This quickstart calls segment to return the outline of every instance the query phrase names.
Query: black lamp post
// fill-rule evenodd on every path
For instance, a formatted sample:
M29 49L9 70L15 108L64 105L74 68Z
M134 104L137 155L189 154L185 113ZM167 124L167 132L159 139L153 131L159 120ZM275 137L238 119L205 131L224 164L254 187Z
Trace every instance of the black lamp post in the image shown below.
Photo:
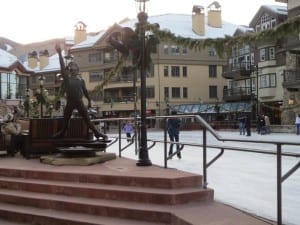
M27 117L29 117L29 113L30 99L30 90L28 87L26 90L26 100L27 104L26 111Z
M259 91L258 87L259 83L259 78L258 74L259 70L258 72L259 68L257 64L256 67L256 108L257 106L256 111L258 112L256 112L258 116L260 114L259 99Z
M146 114L146 76L145 71L146 73L145 62L145 28L147 21L148 16L146 12L146 2L150 0L135 0L138 5L138 14L137 16L138 20L138 24L139 38L141 45L141 57L140 68L141 90L141 134L139 150L139 155L138 153L139 158L138 162L135 164L138 166L150 166L153 164L152 163L149 158L148 154L147 143L147 130L146 125L147 127Z
M43 96L43 87L45 79L46 79L44 75L42 75L39 77L40 87L40 102L41 100L40 105L40 118L44 117L43 116L43 99L44 101Z

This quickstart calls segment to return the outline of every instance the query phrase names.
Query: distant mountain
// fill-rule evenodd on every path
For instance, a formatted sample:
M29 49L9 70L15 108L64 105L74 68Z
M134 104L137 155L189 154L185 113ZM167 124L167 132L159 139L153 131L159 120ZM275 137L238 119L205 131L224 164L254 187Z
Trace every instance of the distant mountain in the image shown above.
M3 37L0 37L0 48L9 52L14 55L22 62L27 61L28 52L29 53L35 51L38 53L41 51L48 50L50 56L56 53L55 48L54 48L57 43L63 46L65 42L65 38L61 38L48 40L40 42L38 42L27 44L20 44L18 43Z
M18 48L21 44L18 43L6 38L2 37L0 37L0 49L2 49L6 51L10 51L13 48Z

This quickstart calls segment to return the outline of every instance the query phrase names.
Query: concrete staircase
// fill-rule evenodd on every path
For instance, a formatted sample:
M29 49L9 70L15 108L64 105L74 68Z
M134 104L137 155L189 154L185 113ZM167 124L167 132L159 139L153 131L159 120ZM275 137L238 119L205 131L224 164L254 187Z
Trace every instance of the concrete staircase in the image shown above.
M128 174L124 175L111 174L85 173L67 171L45 170L22 168L13 169L11 168L0 168L0 218L8 220L36 225L115 225L119 224L126 225L168 224L181 225L186 225L190 224L182 218L174 213L174 209L185 205L197 203L203 201L213 202L213 189L202 189L202 176L195 175L176 177L146 177Z

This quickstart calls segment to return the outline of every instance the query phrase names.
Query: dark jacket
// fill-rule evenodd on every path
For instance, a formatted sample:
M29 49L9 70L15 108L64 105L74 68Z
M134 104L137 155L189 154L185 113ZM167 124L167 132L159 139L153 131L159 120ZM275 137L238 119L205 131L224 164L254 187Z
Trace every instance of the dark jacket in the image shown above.
M181 124L181 120L177 118L169 118L167 123L168 131L169 135L178 135L179 133L179 129Z

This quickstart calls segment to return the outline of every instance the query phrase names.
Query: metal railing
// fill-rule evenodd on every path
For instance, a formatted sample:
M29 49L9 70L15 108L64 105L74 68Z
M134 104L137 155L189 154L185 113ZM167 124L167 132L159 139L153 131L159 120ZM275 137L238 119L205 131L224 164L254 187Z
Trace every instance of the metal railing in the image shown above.
M155 119L159 121L163 121L165 125L163 130L164 132L164 137L162 140L148 139L146 140L153 143L147 149L153 148L156 143L164 143L164 167L167 168L167 163L173 156L181 151L183 151L185 146L201 147L203 151L203 166L202 170L203 174L203 187L206 188L208 183L207 181L208 177L207 173L207 169L222 156L225 150L245 152L249 152L261 154L267 154L276 156L277 170L276 182L277 188L277 224L282 225L282 183L296 171L300 166L300 161L297 163L284 174L282 174L282 158L283 156L300 158L300 154L292 153L286 153L282 152L282 146L285 145L296 146L300 146L300 142L276 141L255 140L247 139L239 139L225 138L218 134L203 118L198 115L180 115L176 116L164 116L146 117L149 119ZM200 124L203 132L202 139L202 144L199 140L199 143L181 142L173 142L167 141L167 133L166 120L173 117L184 118L194 118L195 121ZM211 145L207 144L207 131L214 136L218 141L227 142L257 143L274 145L277 148L273 149L265 150L242 147ZM129 144L122 148L121 141L121 134L122 130L121 123L123 121L130 120L134 120L134 118L116 118L114 119L101 119L100 121L117 121L119 126L118 127L119 133L117 138L119 141L119 157L121 157L123 151L127 148L134 143L134 137ZM207 158L207 149L210 148L220 149L220 152L212 159L208 163ZM168 156L167 145L169 144L179 144L180 147L173 154ZM139 142L138 141L139 131L138 126L135 132L135 141ZM135 118L138 120L140 118ZM98 121L100 120L93 120Z

